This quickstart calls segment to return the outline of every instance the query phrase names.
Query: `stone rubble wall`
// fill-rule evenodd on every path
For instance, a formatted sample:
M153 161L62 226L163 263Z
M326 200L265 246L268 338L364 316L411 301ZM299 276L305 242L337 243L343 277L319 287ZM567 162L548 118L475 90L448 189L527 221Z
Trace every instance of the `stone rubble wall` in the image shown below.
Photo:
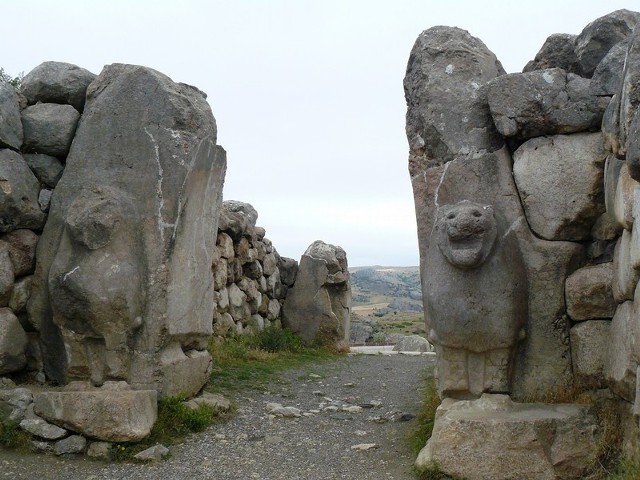
M234 201L225 201L222 206L213 265L216 306L213 319L213 334L222 337L238 334L252 334L271 326L282 329L281 310L288 291L293 285L297 274L298 262L292 259L280 256L270 240L265 237L265 229L256 225L258 213L250 204Z
M528 315L513 363L511 394L515 400L542 399L576 385L594 389L607 388L618 400L624 417L626 454L638 450L640 403L640 286L640 54L640 13L619 10L589 23L579 35L556 34L549 37L536 56L521 73L506 74L487 46L460 29L438 26L421 33L411 53L404 86L407 103L407 135L410 147L409 166L416 204L427 327L434 324L432 303L439 301L427 288L438 283L439 271L428 271L427 260L434 250L439 219L445 206L467 200L494 207L500 240L516 234L527 271ZM439 375L453 375L448 384L452 391L462 388L458 357L439 358ZM444 300L458 303L464 292L474 298L474 286ZM469 359L481 348L469 337ZM581 478L579 469L561 478ZM435 343L446 344L447 338L435 339Z

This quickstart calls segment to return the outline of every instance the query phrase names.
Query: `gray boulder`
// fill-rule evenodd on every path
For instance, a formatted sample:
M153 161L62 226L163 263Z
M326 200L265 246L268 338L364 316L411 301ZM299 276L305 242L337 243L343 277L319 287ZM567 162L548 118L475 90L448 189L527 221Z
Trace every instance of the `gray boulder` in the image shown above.
M525 139L542 135L568 133L599 130L604 112L609 102L609 98L601 98L590 93L588 80L558 68L504 75L490 82L488 88L488 99L492 117L499 132L504 136Z
M38 102L49 103L67 104L71 105L79 112L83 111L87 87L96 77L96 75L84 69L72 64L61 62L48 61L41 64L24 76L21 85L21 90L30 105Z
M77 435L72 435L64 439L57 441L54 445L53 451L55 455L76 454L83 453L86 448L87 444L87 440L83 436Z
M68 435L67 431L55 425L49 423L42 419L25 419L20 422L19 425L22 429L37 437L47 440L59 440Z
M41 230L46 218L45 214L41 211L38 203L39 183L24 160L19 154L8 149L2 149L0 153L0 233L22 228Z
M599 64L594 73L591 79L590 86L590 94L602 96L612 96L618 92L620 88L628 46L628 41L622 41L613 46Z
M62 174L64 167L62 163L55 157L49 155L39 154L25 154L23 157L29 167L33 172L38 180L47 187L55 188Z
M19 424L25 417L27 410L33 403L33 396L30 390L26 388L0 388L0 422L11 421Z
M347 345L349 337L351 294L346 254L342 248L319 241L315 241L307 249L301 259L295 284L288 292L282 311L282 325L296 333L308 344L318 344L342 347Z
M575 378L578 385L583 385L592 388L606 388L606 383L604 372L610 340L610 332L611 322L607 320L592 320L579 323L572 327L570 331L571 352Z
M211 267L226 163L226 152L216 145L216 124L204 94L192 86L175 83L164 75L146 67L118 64L106 66L87 91L87 102L62 176L53 195L47 225L38 244L37 263L28 310L30 320L42 337L45 372L54 382L65 383L69 368L98 385L109 379L126 380L138 389L153 389L168 395L197 393L206 381L210 358L204 347L212 329L212 318L215 305ZM180 380L175 387L167 378ZM194 344L202 355L193 353Z
M298 262L293 259L285 257L280 257L278 262L278 266L280 278L281 282L288 287L290 287L294 285L298 271Z
M631 133L631 124L640 104L640 28L636 28L629 38L629 45L626 56L620 89L617 95L618 106L612 107L613 111L618 110L617 118L612 119L608 128L613 134L617 133L618 150L613 150L619 157L623 157L627 151L630 143L638 141ZM636 180L640 180L640 167L636 155L627 159L631 175Z
M253 236L258 214L254 207L247 203L232 200L228 200L223 202L220 212L219 227L219 231L227 233L236 241L240 240L241 236L245 235L249 237Z
M10 258L8 245L6 243L0 242L0 307L5 307L9 304L12 293L15 277L13 265Z
M410 148L410 169L413 162L422 168L441 165L457 157L498 150L503 144L502 138L495 133L487 106L485 84L494 78L505 73L500 63L492 52L478 39L470 35L467 31L452 27L437 26L422 32L417 39L410 54L404 84L405 96L408 108L406 119L406 132Z
M148 448L134 456L135 459L142 462L149 462L160 461L169 454L169 449L163 445L158 444L154 446L149 448Z
M35 258L37 242L39 237L33 231L25 229L19 229L0 236L0 244L7 244L8 251L13 267L15 276L19 277L33 273L35 268Z
M9 308L0 308L0 375L21 370L26 366L26 351L28 339L26 334L17 318Z
M573 321L613 318L617 304L613 296L612 286L613 280L613 266L612 262L597 265L587 266L575 271L567 278L565 288L568 314Z
M392 351L403 352L421 352L421 353L434 351L427 339L419 335L407 335L400 338L394 346Z
M560 68L570 73L581 74L581 66L575 52L575 45L576 35L566 34L551 34L545 41L539 52L535 56L534 60L527 63L522 72L525 73L537 70L544 70L550 68Z
M95 439L113 442L122 442L139 441L148 436L157 418L157 395L155 391L143 390L118 390L91 389L83 391L43 392L34 394L34 412L49 422L67 429Z
M601 133L581 133L583 134L547 136L530 139L518 148L514 154L513 173L529 224L534 232L541 237L548 240L582 241L589 238L594 223L605 210L603 186L604 166L606 155L602 143Z
M575 49L578 59L582 67L582 71L585 77L591 77L600 62L614 45L628 37L634 29L640 18L640 13L629 11L630 10L621 9L599 18L588 24L576 38Z
M608 344L616 347L609 348L604 370L609 388L616 394L629 402L634 402L636 389L636 374L640 358L635 341L638 335L636 318L639 312L634 307L634 302L628 301L619 305L610 325Z
M0 147L8 147L18 151L21 147L23 142L23 128L21 120L18 96L14 88L8 84L0 82Z
M24 150L28 152L45 154L58 157L67 157L76 129L80 115L76 109L69 105L61 105L49 103L43 103L30 106L22 111L22 122L24 130Z

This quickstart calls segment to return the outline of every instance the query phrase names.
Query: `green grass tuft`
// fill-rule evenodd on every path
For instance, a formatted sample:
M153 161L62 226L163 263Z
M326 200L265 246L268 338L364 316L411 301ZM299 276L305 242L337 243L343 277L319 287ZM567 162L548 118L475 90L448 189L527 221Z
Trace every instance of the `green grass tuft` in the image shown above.
M0 424L0 445L6 448L15 449L21 451L30 451L31 443L32 438L30 434L19 427L18 423L12 421L8 421Z
M417 415L416 420L417 425L410 433L408 439L409 445L414 454L417 455L427 442L431 435L434 427L436 411L441 402L437 392L435 380L433 373L433 367L429 367L425 371L423 379L424 391L424 401Z

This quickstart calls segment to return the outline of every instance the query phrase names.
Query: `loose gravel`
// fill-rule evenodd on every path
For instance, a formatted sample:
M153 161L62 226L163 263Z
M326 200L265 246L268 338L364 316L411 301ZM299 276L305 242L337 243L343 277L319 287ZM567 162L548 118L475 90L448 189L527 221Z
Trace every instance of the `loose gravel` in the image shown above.
M414 458L405 439L412 428L422 400L423 371L434 363L434 356L382 355L356 355L288 371L282 375L284 381L271 383L269 391L243 391L232 398L239 409L230 421L213 426L203 433L191 435L180 444L171 446L170 458L154 464L108 463L90 461L83 458L66 458L42 455L21 455L0 449L0 478L49 480L154 479L206 479L225 480L230 479L287 480L291 479L416 480L412 468Z

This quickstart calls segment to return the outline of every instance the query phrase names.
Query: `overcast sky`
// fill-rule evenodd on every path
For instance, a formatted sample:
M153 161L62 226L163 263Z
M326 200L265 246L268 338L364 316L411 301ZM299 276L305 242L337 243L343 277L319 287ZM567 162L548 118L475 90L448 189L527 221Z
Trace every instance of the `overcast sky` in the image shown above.
M19 0L2 3L2 54L0 64L9 74L25 73L47 60L71 62L98 74L104 65L119 62L149 66L206 92L218 124L218 142L229 152L224 198L250 202L259 212L258 224L264 227L280 254L297 259L315 239L343 246L351 266L378 265L418 265L418 253L413 201L407 167L408 148L404 134L405 104L402 83L408 56L418 33L434 25L459 26L479 38L496 54L508 72L520 71L552 33L579 33L590 21L619 8L640 10L638 0L519 1L369 0L228 0L224 1L62 0Z

